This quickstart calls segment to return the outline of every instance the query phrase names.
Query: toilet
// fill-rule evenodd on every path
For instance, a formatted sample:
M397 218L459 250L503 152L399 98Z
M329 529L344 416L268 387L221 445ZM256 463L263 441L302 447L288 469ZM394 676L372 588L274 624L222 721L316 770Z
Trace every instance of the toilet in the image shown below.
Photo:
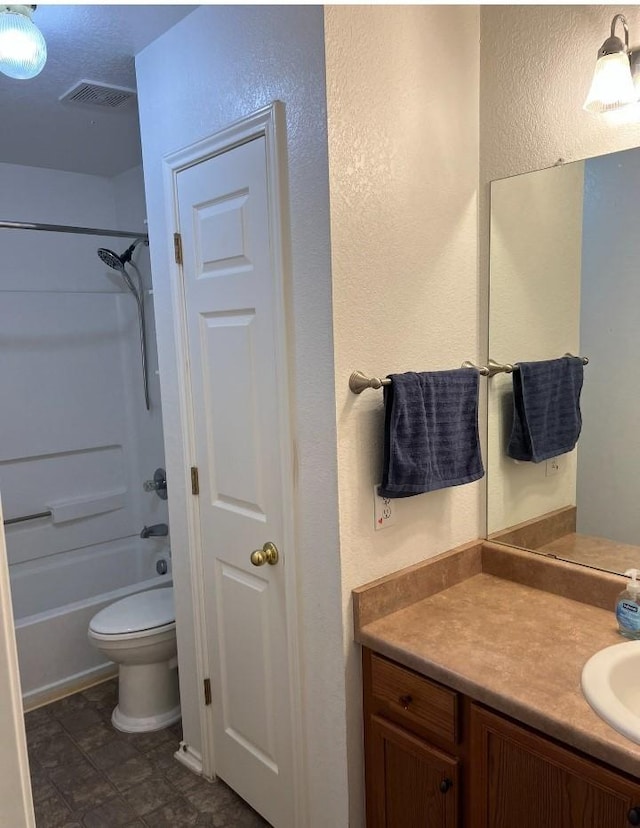
M129 596L110 605L97 613L89 624L88 636L92 645L107 658L119 665L119 701L112 714L112 723L116 729L126 732L140 732L158 730L173 724L181 718L177 670L177 653L173 588L169 587L147 591Z

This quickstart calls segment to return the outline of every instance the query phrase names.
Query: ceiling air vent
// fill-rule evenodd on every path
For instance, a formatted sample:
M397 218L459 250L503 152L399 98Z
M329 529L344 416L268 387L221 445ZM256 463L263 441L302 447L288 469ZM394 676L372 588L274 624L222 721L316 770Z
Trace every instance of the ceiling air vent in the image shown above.
M136 94L136 90L86 80L82 80L58 99L62 102L112 109L124 107Z

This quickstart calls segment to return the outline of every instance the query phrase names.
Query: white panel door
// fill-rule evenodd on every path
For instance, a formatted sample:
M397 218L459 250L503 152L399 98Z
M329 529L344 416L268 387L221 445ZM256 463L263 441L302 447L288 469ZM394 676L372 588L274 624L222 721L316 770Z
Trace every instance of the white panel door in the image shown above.
M15 828L36 828L30 785L30 780L15 636L2 510L0 502L0 732L3 736L0 740L0 826Z
M265 141L262 136L184 170L177 174L179 226L182 237L185 302L196 455L200 481L199 510L204 572L206 631L212 668L215 772L277 828L293 828L293 810L291 698L286 619L284 564L290 550L283 548L283 510L292 506L284 501L281 453L284 394L279 379L287 368L278 362L275 324L280 317L278 279L272 264ZM277 564L252 565L250 555L270 541L281 553Z

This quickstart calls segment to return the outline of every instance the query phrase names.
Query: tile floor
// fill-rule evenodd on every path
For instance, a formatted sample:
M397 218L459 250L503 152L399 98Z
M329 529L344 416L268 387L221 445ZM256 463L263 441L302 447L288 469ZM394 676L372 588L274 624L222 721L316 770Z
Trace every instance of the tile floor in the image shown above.
M141 734L126 734L116 731L109 721L117 696L117 682L112 680L28 713L25 717L37 828L181 828L185 826L220 828L268 828L267 823L221 781L210 782L195 775L173 758L181 736L180 724L161 731Z

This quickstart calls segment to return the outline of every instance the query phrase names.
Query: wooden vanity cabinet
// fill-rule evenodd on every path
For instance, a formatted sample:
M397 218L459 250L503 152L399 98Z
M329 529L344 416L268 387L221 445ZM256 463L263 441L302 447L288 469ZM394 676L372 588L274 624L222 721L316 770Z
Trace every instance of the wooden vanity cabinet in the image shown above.
M640 824L640 784L585 757L474 703L471 707L471 792L472 812L468 821L470 828L571 828L625 828Z
M364 648L363 667L367 828L624 828L640 824L640 784L631 777L576 752L469 699Z
M363 662L366 795L368 828L458 828L461 824L461 789L460 756L457 749L459 738L459 695L450 690L365 649Z

